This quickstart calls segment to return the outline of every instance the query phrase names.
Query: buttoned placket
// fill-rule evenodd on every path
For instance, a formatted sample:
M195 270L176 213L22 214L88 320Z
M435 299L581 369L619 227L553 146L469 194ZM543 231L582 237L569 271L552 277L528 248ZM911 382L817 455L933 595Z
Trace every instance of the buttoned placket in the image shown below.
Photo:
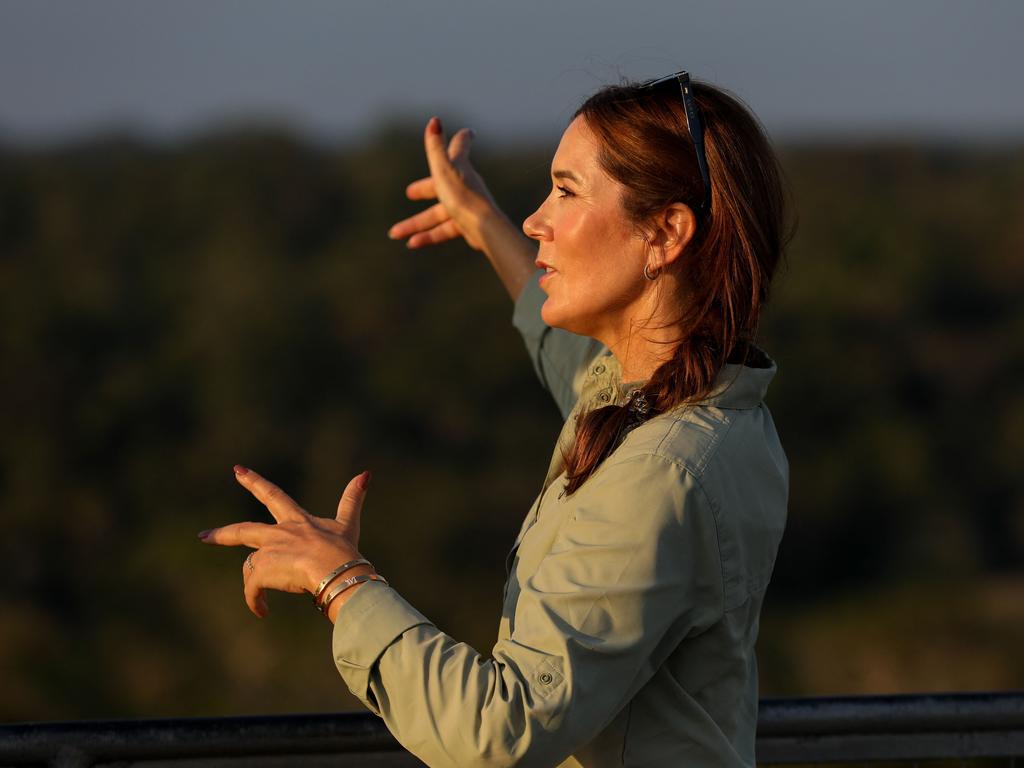
M570 449L575 433L575 423L579 413L616 402L616 376L610 365L611 360L606 356L598 359L592 363L582 386L580 398L566 420L555 446L546 476L537 500L529 512L528 517L506 558L506 577L505 592L506 596L515 556L525 536L538 520L546 493L557 478L563 474L565 469L560 446L564 446L566 450Z

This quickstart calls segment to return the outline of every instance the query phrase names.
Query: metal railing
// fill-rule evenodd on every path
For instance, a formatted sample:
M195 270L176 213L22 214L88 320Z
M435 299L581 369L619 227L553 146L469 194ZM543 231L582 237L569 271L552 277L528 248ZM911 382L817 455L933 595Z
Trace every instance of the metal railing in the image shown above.
M762 700L759 719L757 750L759 764L856 763L883 761L911 763L934 760L961 760L983 758L1006 758L1007 764L1018 759L1024 768L1024 692L1002 692L824 698L773 699Z
M422 765L396 742L379 718L367 712L342 714L152 720L27 723L0 726L0 766L48 765L54 768L80 768L110 764L212 768L216 766L342 766L383 768ZM1002 759L1002 764L1024 768L1024 692L1006 692L824 698L766 699L761 702L757 744L759 765L879 763L912 764L951 760L958 766L979 759Z

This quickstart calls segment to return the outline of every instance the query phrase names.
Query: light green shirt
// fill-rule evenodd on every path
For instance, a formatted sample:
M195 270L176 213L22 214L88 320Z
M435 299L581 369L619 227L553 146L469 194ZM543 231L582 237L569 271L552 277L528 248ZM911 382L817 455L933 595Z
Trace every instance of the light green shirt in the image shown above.
M562 457L556 445L542 490L525 519L512 551L497 641L487 657L442 632L388 585L366 582L340 610L332 639L336 665L352 693L383 719L400 743L430 766L753 766L758 693L755 652L759 613L787 516L788 464L763 398L776 366L761 369L726 365L711 396L696 406L675 409L639 425L573 496L565 496ZM537 285L536 274L517 299L513 321L522 334L539 377L567 418L558 441L570 443L579 411L625 401L630 387L621 382L618 362L597 342L546 326L539 316L545 295Z

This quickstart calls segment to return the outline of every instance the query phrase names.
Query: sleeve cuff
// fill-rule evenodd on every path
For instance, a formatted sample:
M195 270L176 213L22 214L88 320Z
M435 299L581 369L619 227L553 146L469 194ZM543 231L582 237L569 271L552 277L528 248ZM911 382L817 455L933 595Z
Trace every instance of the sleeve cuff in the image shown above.
M352 693L376 714L380 714L369 690L370 673L380 657L409 628L431 622L407 602L389 585L378 582L367 582L361 586L339 611L332 634L332 649L336 667Z
M537 270L526 282L519 296L515 301L512 321L514 326L525 337L538 338L547 326L541 318L541 308L547 296L539 286L538 281L544 270Z

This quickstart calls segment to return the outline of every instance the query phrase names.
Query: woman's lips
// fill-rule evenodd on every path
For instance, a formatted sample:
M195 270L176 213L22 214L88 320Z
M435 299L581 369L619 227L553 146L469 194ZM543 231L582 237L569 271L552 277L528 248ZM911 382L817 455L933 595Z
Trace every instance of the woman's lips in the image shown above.
M556 270L550 269L538 279L538 284L539 286L544 284L552 278L557 272Z

